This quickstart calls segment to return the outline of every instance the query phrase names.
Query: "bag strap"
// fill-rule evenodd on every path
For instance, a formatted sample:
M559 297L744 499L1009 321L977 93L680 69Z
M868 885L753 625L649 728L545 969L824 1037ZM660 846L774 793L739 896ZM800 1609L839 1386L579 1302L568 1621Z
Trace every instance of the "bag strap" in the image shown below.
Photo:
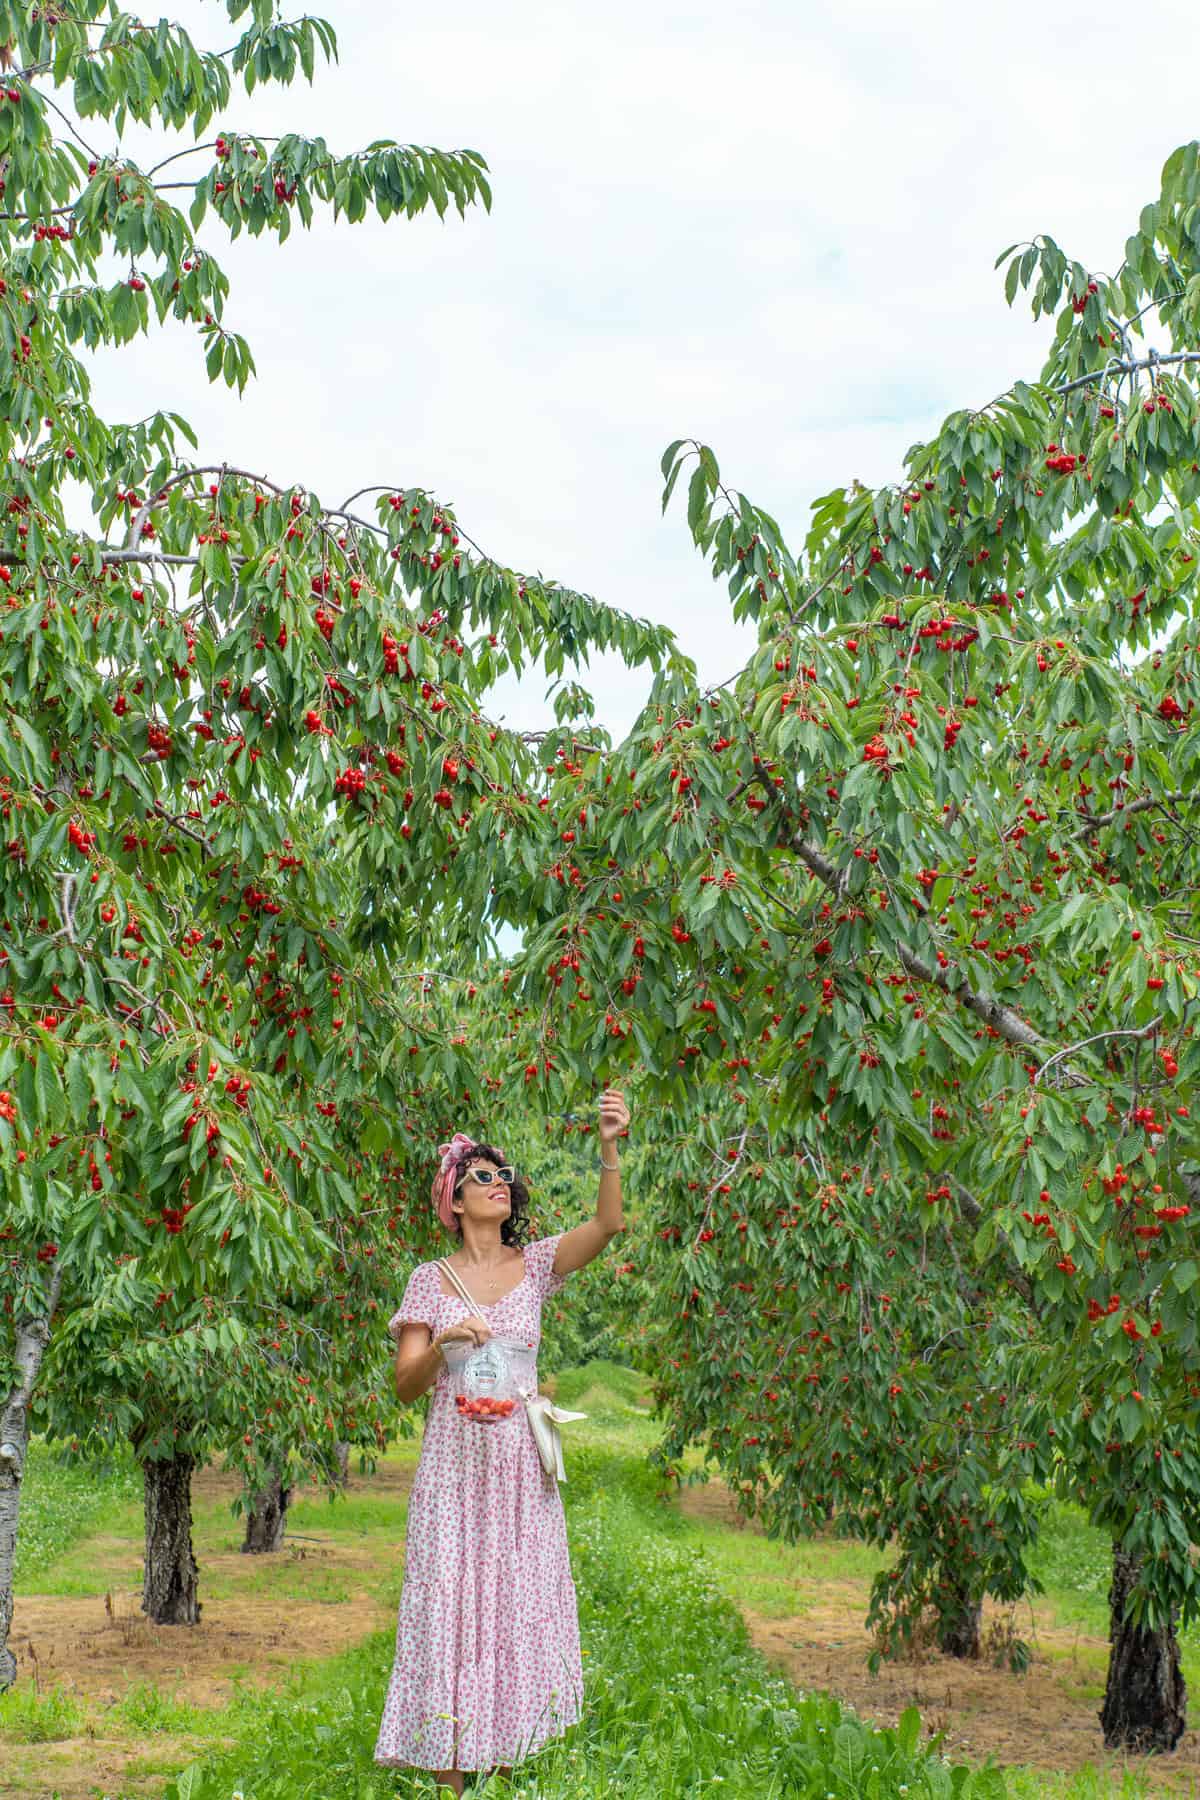
M437 1266L445 1272L458 1295L474 1314L478 1312L478 1306L462 1282L457 1273L446 1258L437 1259Z

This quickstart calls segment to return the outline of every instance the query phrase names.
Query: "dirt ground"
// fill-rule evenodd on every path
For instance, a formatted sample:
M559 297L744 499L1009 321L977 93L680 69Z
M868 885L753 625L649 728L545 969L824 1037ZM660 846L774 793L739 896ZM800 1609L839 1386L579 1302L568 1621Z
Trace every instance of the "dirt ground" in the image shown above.
M244 1685L270 1685L297 1657L330 1655L350 1647L395 1616L366 1590L333 1604L287 1599L285 1616L264 1616L261 1594L246 1600L226 1597L202 1602L201 1620L193 1627L157 1626L140 1613L140 1588L113 1592L101 1598L21 1597L16 1608L17 1629L11 1644L18 1661L18 1682L38 1676L42 1689L57 1685L74 1695L113 1705L137 1682L150 1682L178 1701L216 1707L228 1701L235 1682L234 1669ZM210 1555L204 1558L204 1573L213 1574L228 1559ZM353 1567L352 1558L338 1551L338 1567ZM305 1547L308 1553L327 1557L335 1553ZM363 1577L367 1576L371 1559L363 1557Z
M204 1739L202 1743L155 1732L152 1758L123 1746L86 1737L11 1747L4 1744L4 1759L0 1769L0 1796L7 1800L96 1800L97 1794L159 1795L171 1774L219 1746L221 1740Z
M883 1665L873 1677L864 1664L871 1643L863 1625L867 1596L865 1582L822 1582L818 1597L800 1616L767 1618L742 1608L754 1644L803 1691L826 1690L852 1705L860 1715L882 1725L895 1725L906 1706L917 1705L928 1733L945 1732L943 1751L955 1760L1025 1764L1049 1770L1077 1770L1089 1763L1110 1774L1115 1791L1127 1767L1163 1794L1200 1795L1200 1733L1190 1729L1170 1758L1150 1760L1112 1756L1103 1752L1098 1719L1108 1655L1108 1640L1048 1625L1026 1606L1012 1622L1033 1649L1033 1660L1024 1675L1013 1675L986 1662L964 1663L931 1649L918 1659ZM752 1532L760 1528L740 1517L729 1491L717 1480L681 1493L681 1509L689 1516ZM1010 1616L1007 1609L984 1604L983 1640L993 1628L1002 1631Z
M264 1560L234 1551L202 1554L201 1618L195 1627L158 1626L141 1614L140 1557L125 1539L93 1538L96 1560L121 1575L123 1564L132 1567L134 1580L97 1597L18 1596L10 1645L18 1661L18 1681L37 1680L42 1689L59 1685L74 1695L112 1705L138 1681L152 1683L177 1700L214 1707L226 1703L238 1678L247 1685L269 1686L296 1659L337 1653L394 1620L394 1608L379 1600L379 1544L346 1544L318 1531L285 1538L284 1557L318 1563L350 1588L350 1597L331 1602L287 1597L276 1616L265 1610L262 1595L204 1597L204 1584L219 1574L232 1583L253 1584ZM236 1491L234 1479L211 1469L197 1474L192 1487L196 1501L224 1498ZM371 1480L372 1491L408 1492L411 1470L385 1470Z

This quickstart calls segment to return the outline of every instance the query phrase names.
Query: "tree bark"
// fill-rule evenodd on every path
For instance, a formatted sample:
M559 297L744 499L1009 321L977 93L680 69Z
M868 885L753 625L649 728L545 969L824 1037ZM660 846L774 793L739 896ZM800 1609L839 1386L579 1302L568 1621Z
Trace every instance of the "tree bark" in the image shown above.
M1186 1727L1186 1687L1181 1668L1175 1621L1155 1632L1125 1621L1126 1601L1139 1576L1139 1561L1115 1545L1110 1593L1110 1654L1104 1703L1100 1715L1106 1748L1141 1753L1172 1751L1176 1746Z
M339 1472L338 1479L338 1485L343 1488L348 1487L350 1453L351 1447L349 1441L339 1440L336 1446L336 1453Z
M286 1514L292 1493L292 1489L283 1487L280 1476L276 1474L267 1488L254 1496L246 1517L246 1528L241 1550L243 1554L252 1554L276 1552L281 1549L285 1533Z
M981 1637L982 1600L971 1593L952 1573L945 1573L937 1593L937 1641L939 1650L944 1654L965 1660L977 1660L981 1652Z
M198 1598L198 1566L194 1556L191 1533L190 1483L196 1460L188 1454L178 1454L173 1457L143 1462L145 1531L144 1575L142 1609L156 1624L197 1624L202 1610Z
M17 1384L0 1404L0 1693L14 1685L18 1665L7 1644L14 1610L13 1579L19 1519L21 1489L28 1444L28 1409L49 1337L61 1287L61 1268L55 1267L48 1286L45 1313L37 1318L22 1317L14 1322L13 1358L18 1372Z

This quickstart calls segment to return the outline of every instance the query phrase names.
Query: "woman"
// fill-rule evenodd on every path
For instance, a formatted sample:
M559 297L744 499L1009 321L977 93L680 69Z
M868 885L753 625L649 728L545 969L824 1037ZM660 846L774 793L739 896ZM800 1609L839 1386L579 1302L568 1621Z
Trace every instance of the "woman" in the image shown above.
M483 1344L494 1332L538 1344L542 1301L561 1289L567 1276L595 1259L623 1227L617 1137L628 1126L629 1111L619 1090L608 1089L599 1100L600 1182L594 1219L521 1248L528 1191L493 1148L458 1133L444 1151L432 1195L439 1218L460 1244L447 1259L477 1306L472 1313L435 1262L417 1266L388 1328L397 1344L394 1384L402 1402L434 1389L409 1504L405 1574L399 1612L395 1660L374 1755L377 1764L435 1769L439 1786L462 1796L465 1771L510 1768L581 1717L582 1686L577 1609L558 1482L544 1472L525 1410L483 1426L459 1417L442 1348L449 1343Z

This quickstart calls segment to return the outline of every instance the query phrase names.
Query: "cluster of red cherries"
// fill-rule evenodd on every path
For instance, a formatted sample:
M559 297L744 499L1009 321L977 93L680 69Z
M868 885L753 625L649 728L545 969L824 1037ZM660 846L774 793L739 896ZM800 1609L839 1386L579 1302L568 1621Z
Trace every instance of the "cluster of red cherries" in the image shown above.
M460 1393L456 1398L456 1407L462 1417L483 1422L488 1422L510 1416L515 1408L515 1401L511 1398L503 1399L486 1396L470 1397Z

